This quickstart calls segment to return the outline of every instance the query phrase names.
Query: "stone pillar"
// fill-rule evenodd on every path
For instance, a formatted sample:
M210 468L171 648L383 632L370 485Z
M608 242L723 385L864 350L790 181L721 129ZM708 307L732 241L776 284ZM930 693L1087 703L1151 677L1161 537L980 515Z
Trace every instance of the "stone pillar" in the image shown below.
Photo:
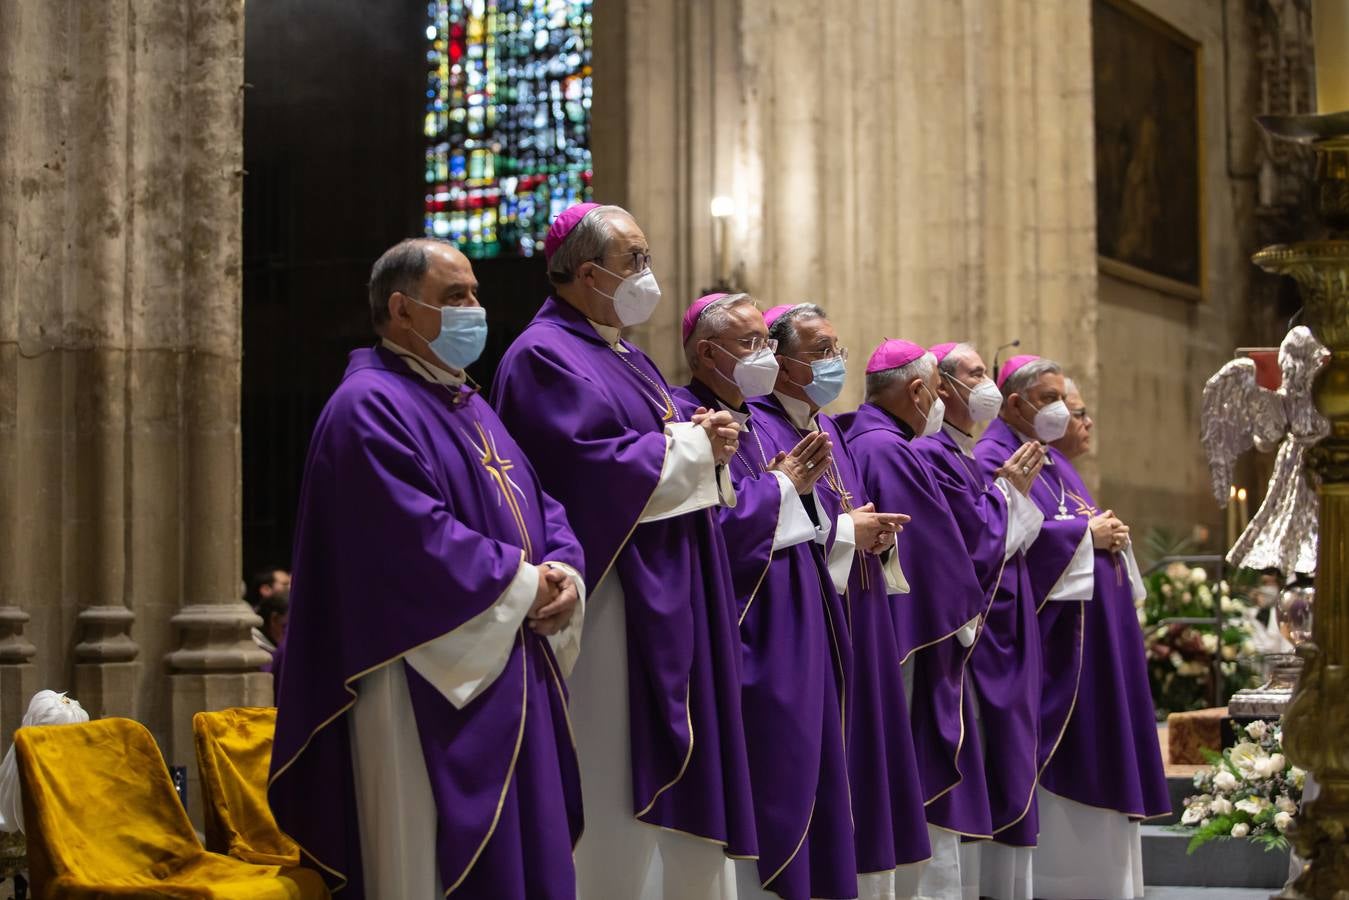
M0 547L0 728L9 729L29 688L71 689L94 715L134 715L153 730L170 762L196 774L190 719L200 709L271 703L270 677L256 670L268 657L252 644L248 629L258 621L241 599L239 413L243 4L142 0L111 4L66 0L16 0L0 3ZM199 817L199 793L189 804Z
M135 615L127 605L126 484L127 331L126 320L129 205L134 201L127 189L129 93L132 88L131 8L118 4L85 5L71 21L71 62L75 75L70 94L68 142L79 150L70 157L70 176L83 187L70 201L75 213L67 224L76 252L70 257L62 307L62 346L69 382L68 448L74 463L68 482L68 503L72 513L64 535L70 591L81 608L76 620L75 695L93 717L116 715L135 718L139 649L130 634Z
M184 213L182 222L183 328L181 445L184 605L172 622L181 632L181 645L167 657L172 671L172 756L181 764L194 758L190 717L199 710L272 703L271 677L256 670L269 657L253 643L249 629L260 622L239 596L241 561L240 411L242 206L243 4L186 4L181 34L188 63L182 71ZM196 766L189 766L189 786L196 784Z

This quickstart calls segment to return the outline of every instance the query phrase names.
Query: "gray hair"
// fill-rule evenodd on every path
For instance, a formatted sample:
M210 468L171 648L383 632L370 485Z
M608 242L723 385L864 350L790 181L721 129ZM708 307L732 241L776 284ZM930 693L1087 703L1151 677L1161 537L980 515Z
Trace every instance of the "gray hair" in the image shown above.
M388 299L395 291L413 296L431 264L425 250L430 246L439 245L457 249L452 241L434 237L418 237L403 240L387 250L377 259L372 268L368 285L368 295L372 324L377 333L382 333L382 328L389 322Z
M702 309L688 340L684 345L685 355L691 369L695 368L696 348L700 341L715 336L728 327L732 310L748 305L757 308L755 301L749 294L741 292L729 294L713 301Z
M1065 375L1064 377L1065 385L1065 395L1075 393L1080 395L1080 391L1075 382L1070 378Z
M811 303L801 303L795 305L775 320L769 327L769 337L777 341L779 354L786 355L787 350L794 347L796 336L795 322L827 318L825 311L818 305Z
M1014 394L1022 393L1031 387L1044 374L1062 374L1062 367L1052 360L1045 358L1040 358L1024 365L1008 376L1001 388L1004 398L1009 398Z
M967 355L975 352L975 348L969 343L962 342L955 345L942 359L938 364L939 371L953 378L956 377L960 359Z
M614 232L609 220L616 214L630 215L624 208L614 205L603 205L589 211L574 227L558 247L548 262L548 277L552 284L559 285L570 283L576 270L582 263L595 260L604 256L614 236Z
M869 403L893 384L907 384L918 377L927 382L937 369L938 364L934 355L930 351L902 366L866 374L865 385L866 399Z

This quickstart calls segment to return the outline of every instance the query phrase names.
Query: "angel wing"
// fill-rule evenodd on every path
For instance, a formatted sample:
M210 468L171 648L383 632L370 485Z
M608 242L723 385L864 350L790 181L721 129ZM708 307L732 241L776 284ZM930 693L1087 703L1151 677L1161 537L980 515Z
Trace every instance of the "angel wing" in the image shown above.
M1241 455L1253 446L1256 416L1263 403L1262 393L1269 394L1256 383L1256 368L1253 359L1239 358L1228 362L1206 382L1202 395L1201 416L1201 438L1208 459L1214 493L1219 505L1225 507L1228 501L1234 463Z

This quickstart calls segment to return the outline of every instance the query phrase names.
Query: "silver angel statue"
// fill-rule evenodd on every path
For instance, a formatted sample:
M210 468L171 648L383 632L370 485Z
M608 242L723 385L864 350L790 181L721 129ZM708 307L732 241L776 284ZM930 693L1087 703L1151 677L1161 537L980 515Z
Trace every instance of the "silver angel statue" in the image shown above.
M1317 546L1317 499L1306 478L1304 460L1307 449L1321 440L1329 431L1329 425L1313 404L1311 390L1314 378L1329 354L1304 325L1291 329L1278 349L1282 383L1276 392L1257 385L1255 362L1245 358L1228 361L1205 385L1202 402L1202 440L1208 457L1214 492L1221 507L1228 503L1234 463L1251 446L1265 453L1279 448L1263 504L1228 553L1227 560L1232 566L1259 569L1276 568L1288 578L1295 574L1315 574Z

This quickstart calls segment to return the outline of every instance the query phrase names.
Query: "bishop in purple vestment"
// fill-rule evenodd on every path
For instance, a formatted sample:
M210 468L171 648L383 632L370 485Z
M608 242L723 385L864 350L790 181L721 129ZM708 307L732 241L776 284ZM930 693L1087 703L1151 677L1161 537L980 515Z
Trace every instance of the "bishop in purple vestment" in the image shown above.
M779 369L763 317L748 294L714 294L695 301L684 317L683 338L692 376L689 386L674 389L675 400L687 416L702 408L727 410L742 426L738 450L728 464L737 497L736 507L719 509L736 588L742 651L742 704L759 843L758 878L764 889L789 900L858 896L851 803L845 754L843 713L852 654L841 600L829 577L824 549L826 534L813 523L803 503L827 469L831 458L828 437L816 431L785 453L770 450L745 399L770 393ZM741 882L739 900L757 894Z
M1044 513L1044 523L1026 555L1041 651L1041 680L1036 778L1060 742L1076 701L1082 658L1082 608L1092 595L1092 551L1096 528L1110 529L1110 524L1078 515L1060 477L1062 455L1047 446L1043 466L1032 483L1029 498ZM1063 403L1063 378L1058 364L1031 354L1011 358L999 372L998 383L1005 400L999 418L992 422L979 441L976 454L988 473L1031 438L1046 443L1061 438L1069 417ZM1039 814L1038 804L1033 809L1038 834ZM1041 895L1041 885L1036 881L1035 892Z
M618 207L584 204L563 212L551 227L545 249L554 292L502 359L492 390L493 405L532 459L545 488L562 502L586 554L586 580L593 592L587 619L587 644L571 680L573 717L586 792L587 832L577 849L579 891L585 897L717 898L734 889L734 872L726 856L757 856L740 698L740 656L735 589L716 508L737 503L723 464L736 452L738 428L728 412L699 410L685 417L653 362L620 335L620 328L645 321L660 300L645 236L630 215Z
M579 640L582 552L561 507L542 490L525 455L462 372L481 350L486 327L469 261L446 242L418 239L396 245L375 263L369 291L379 346L353 352L345 376L320 416L309 448L294 546L295 575L268 796L278 822L342 896L369 898L455 896L570 900L576 893L571 851L583 828L579 774L568 725L564 673L574 659Z
M975 457L975 429L998 414L1003 399L973 347L948 342L932 348L939 378L936 394L943 402L943 424L938 432L913 440L912 449L925 463L934 482L943 494L987 603L979 638L972 651L967 668L984 749L984 771L989 794L993 841L961 854L961 876L969 891L996 898L1030 897L1030 855L1036 832L1033 804L1037 770L1040 650L1029 575L1023 551L1038 534L1044 516L1025 496L1043 460L1041 445L1033 440L1020 446L993 473L985 473Z
M831 441L833 459L810 499L820 526L831 528L826 556L831 580L842 595L853 651L852 674L845 705L848 762L856 828L857 862L862 896L909 896L915 890L921 866L931 855L923 806L924 794L919 774L901 668L906 649L900 643L887 596L903 584L893 541L908 516L895 512L875 512L839 425L819 410L838 396L846 374L846 352L840 347L836 330L819 307L808 303L770 309L765 317L775 340L781 369L773 395L749 401L768 453L789 450L813 431L822 431Z
M1038 892L1049 900L1081 896L1129 898L1143 896L1142 853L1138 823L1146 818L1170 814L1171 807L1158 738L1143 645L1134 603L1146 594L1126 529L1110 509L1101 513L1071 461L1088 450L1092 423L1076 386L1066 378L1064 400L1071 417L1066 434L1052 445L1052 479L1060 483L1069 513L1079 518L1106 517L1111 523L1108 537L1093 546L1093 598L1084 604L1081 622L1081 662L1076 699L1059 742L1045 761L1041 778L1041 852L1035 868ZM1041 621L1047 644L1062 644L1069 639L1056 633L1077 623L1046 618ZM1043 501L1051 499L1052 490L1042 494Z
M887 340L878 347L868 363L866 401L855 413L839 417L870 498L885 509L903 509L915 519L896 542L909 593L891 597L902 648L911 648L911 717L935 861L924 874L922 895L941 896L959 892L959 837L991 838L992 826L971 682L966 679L966 665L993 592L984 590L944 494L911 443L916 437L940 432L945 407L937 394L938 369L934 355L909 341Z

